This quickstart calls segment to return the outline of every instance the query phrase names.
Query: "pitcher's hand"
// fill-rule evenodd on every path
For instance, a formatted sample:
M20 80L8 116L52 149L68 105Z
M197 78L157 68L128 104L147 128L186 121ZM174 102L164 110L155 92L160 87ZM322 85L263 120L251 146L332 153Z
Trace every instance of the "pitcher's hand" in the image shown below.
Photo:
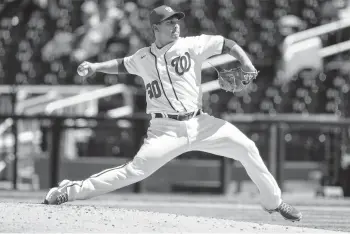
M77 73L81 76L85 78L89 77L96 73L96 69L97 69L95 64L94 63L90 63L90 62L85 61L79 65L77 69Z

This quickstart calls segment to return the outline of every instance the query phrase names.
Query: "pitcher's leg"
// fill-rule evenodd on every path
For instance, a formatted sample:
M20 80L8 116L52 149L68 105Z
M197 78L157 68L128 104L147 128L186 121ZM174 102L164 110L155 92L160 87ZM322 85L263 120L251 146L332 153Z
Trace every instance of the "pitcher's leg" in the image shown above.
M80 181L73 181L67 185L67 189L69 201L92 198L100 195L105 194L120 188L124 187L142 180L149 176L161 166L155 167L155 165L151 165L141 158L136 156L133 160L129 162L118 167L107 169L89 177L87 179Z
M137 182L146 178L169 161L185 151L186 141L185 139L175 139L172 137L165 136L145 142L133 160L121 166L105 170L90 177L82 181L76 181L69 186L68 193L69 200L81 199L85 199L101 195L115 190Z
M57 188L52 188L47 195L44 202L47 204L59 204L63 202L76 200L77 199L86 199L104 194L139 181L142 180L150 175L169 161L179 155L185 152L188 148L188 142L186 137L181 131L181 126L176 127L171 125L177 123L168 123L168 125L164 124L159 124L149 129L148 136L140 150L132 161L123 165L113 168L107 169L99 173L93 175L82 181L69 181L65 182Z
M206 115L204 119L198 123L201 130L201 124L205 130L205 133L199 135L197 141L193 144L194 150L203 151L230 158L240 161L246 170L249 176L259 189L262 206L268 209L274 209L281 204L281 191L276 181L265 165L254 142L251 140L237 128L233 125L223 120L212 117L213 116ZM204 136L203 139L199 136Z

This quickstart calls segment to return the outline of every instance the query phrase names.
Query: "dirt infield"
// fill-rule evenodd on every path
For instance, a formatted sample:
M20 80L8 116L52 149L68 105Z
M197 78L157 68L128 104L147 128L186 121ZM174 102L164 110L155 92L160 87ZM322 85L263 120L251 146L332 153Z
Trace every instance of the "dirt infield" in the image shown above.
M330 231L286 226L240 222L221 219L158 213L135 210L129 210L121 208L102 207L94 206L78 206L74 205L56 206L48 206L37 204L13 203L1 203L0 206L2 224L0 230L4 232L102 232L126 233L135 232L201 232L240 233L257 233L266 232L289 233L335 233Z
M240 201L235 202L224 198L219 198L188 196L119 194L107 195L84 201L77 201L59 206L50 206L39 204L44 193L25 194L18 192L5 195L0 192L0 232L25 232L29 233L38 232L72 232L89 233L93 232L126 233L158 233L162 232L173 233L186 232L225 233L341 233L333 230L348 231L350 207L344 207L342 203L335 205L336 201L332 201L333 206L312 206L298 205L305 215L302 222L292 223L284 220L277 214L269 215L261 210L258 204L250 204ZM328 230L323 230L321 224L328 222L329 226L325 226ZM344 216L339 219L339 215ZM332 217L337 218L332 221Z

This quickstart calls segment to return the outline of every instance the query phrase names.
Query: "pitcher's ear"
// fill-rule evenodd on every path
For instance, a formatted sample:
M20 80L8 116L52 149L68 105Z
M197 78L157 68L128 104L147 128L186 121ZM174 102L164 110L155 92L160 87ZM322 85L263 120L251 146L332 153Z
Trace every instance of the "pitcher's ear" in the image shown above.
M154 31L158 31L159 30L157 25L153 24L155 25L152 25L152 27Z

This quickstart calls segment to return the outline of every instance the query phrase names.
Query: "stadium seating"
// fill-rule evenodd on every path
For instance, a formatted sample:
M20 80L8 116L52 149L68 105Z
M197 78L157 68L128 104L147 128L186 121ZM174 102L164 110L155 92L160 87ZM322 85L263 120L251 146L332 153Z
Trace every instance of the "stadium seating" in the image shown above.
M187 13L182 30L183 35L195 35L200 33L219 34L233 39L249 53L260 72L259 77L247 92L238 93L234 95L217 90L204 97L206 111L217 116L223 113L304 113L332 113L346 116L350 114L349 92L350 78L346 64L336 61L349 59L349 53L345 53L335 58L331 58L326 61L324 71L303 70L294 76L289 83L278 83L277 62L280 56L279 46L285 36L294 32L314 27L337 19L337 8L326 0L307 0L303 1L287 0L203 0L171 0L163 2ZM68 1L64 0L48 1L48 6L40 6L34 1L5 1L0 2L0 84L35 84L62 85L83 84L82 79L76 75L76 66L85 58L91 61L102 61L118 57L123 57L152 42L153 35L148 28L147 16L150 9L158 5L163 1L90 1ZM108 85L123 83L139 88L143 85L139 78L127 75L112 76L99 73L89 80L89 84L99 84ZM341 34L332 34L321 37L324 47L348 39L348 31ZM215 79L215 71L203 71L203 82ZM22 14L11 11L5 11L8 4L17 4ZM101 110L107 108L111 100L101 100ZM142 112L145 107L144 102L138 102L136 109ZM258 132L252 132L251 136L259 137ZM92 44L96 36L97 44ZM344 0L342 7L347 6ZM101 38L95 35L106 35Z

